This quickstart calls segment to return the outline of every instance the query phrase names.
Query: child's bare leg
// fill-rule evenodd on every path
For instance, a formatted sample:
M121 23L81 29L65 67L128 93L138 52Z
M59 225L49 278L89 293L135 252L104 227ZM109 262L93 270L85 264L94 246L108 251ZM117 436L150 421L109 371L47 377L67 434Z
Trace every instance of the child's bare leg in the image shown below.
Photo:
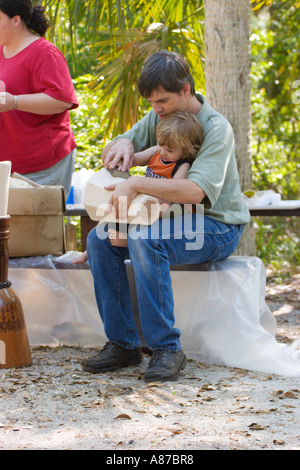
M128 246L127 241L127 233L123 232L120 232L114 229L111 228L108 230L110 243L114 246L122 247L126 247Z

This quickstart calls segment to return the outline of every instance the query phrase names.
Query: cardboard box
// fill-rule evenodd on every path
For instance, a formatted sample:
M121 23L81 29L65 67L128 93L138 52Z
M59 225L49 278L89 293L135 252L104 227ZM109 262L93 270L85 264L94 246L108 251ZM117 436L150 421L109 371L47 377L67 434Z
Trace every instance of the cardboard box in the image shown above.
M64 189L62 186L42 186L15 173L10 177L10 183L7 214L11 216L10 231L10 236L8 244L9 252L9 257L20 257L53 255L58 256L65 253L65 240L64 215L66 211Z

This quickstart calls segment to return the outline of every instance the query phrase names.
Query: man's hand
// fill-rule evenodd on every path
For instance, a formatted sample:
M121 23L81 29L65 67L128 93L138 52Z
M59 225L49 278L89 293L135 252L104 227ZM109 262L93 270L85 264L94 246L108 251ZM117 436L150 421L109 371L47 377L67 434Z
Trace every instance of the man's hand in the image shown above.
M132 165L134 156L134 148L132 143L129 139L123 138L119 138L109 144L103 151L101 156L104 163L105 168L110 169L117 168L122 171L126 171L130 169Z
M114 212L116 214L116 218L120 220L126 220L129 206L138 193L134 188L133 181L135 177L131 177L131 178L121 183L108 185L104 188L113 192L110 199L108 203L109 205L109 213Z

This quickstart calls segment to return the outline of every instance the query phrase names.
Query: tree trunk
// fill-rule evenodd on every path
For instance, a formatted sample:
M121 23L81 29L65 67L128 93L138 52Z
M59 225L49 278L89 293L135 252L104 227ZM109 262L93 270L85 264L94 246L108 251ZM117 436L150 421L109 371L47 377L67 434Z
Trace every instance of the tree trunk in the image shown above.
M233 127L236 145L236 157L242 191L251 188L252 181L251 164L251 105L250 94L251 90L250 79L251 56L250 47L250 0L205 0L205 91L206 97L211 106L227 118ZM254 230L251 222L246 228L236 254L255 255L254 236Z

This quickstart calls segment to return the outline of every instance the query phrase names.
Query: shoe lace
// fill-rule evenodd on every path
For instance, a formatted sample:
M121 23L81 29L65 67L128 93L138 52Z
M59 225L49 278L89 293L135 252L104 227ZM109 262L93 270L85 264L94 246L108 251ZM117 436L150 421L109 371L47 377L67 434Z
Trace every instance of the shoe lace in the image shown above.
M155 362L161 362L161 364L166 364L167 360L167 352L164 350L154 350L151 359L151 364L153 364Z

